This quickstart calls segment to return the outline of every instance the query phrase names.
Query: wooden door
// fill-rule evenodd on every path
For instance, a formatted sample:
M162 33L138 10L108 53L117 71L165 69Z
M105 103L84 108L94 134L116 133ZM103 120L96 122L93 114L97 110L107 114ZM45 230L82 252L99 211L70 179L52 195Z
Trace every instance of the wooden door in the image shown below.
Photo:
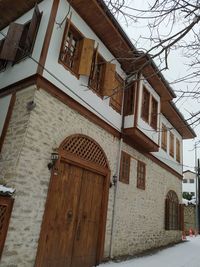
M65 163L61 163L60 172L60 176L53 176L48 195L39 244L36 265L38 267L90 267L95 265L98 247L99 228L103 189L104 177L102 176L73 165Z

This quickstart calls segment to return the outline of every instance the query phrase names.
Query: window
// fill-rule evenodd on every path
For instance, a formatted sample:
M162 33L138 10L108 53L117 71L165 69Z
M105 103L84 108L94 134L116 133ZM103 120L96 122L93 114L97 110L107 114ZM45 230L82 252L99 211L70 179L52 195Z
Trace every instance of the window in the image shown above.
M129 85L126 85L125 89L124 102L124 114L125 116L134 114L134 110L135 94L135 89L137 85L137 83L135 82Z
M151 124L150 124L152 128L155 128L153 129L157 130L157 126L158 110L158 103L152 96L152 99L151 104L152 102L151 111Z
M90 75L89 80L89 87L95 91L95 92L101 96L111 96L116 85L116 75L115 68L116 70L116 65L105 61L105 60L98 52L98 47L97 47L93 57L92 66Z
M194 183L194 179L189 179L189 183Z
M167 128L163 123L162 126L162 133L161 146L163 150L167 151Z
M92 89L98 93L98 94L103 95L102 93L103 79L103 74L106 61L103 58L96 50L96 53L95 53L92 65L92 69L91 74L89 80L89 85Z
M85 38L71 22L71 20L67 20L67 21L63 37L59 59L59 62L63 64L66 68L70 70L74 73L78 75L82 75L89 76L90 74L92 61L94 50L94 40L86 38Z
M115 86L112 93L113 94L110 99L110 104L115 110L121 114L122 101L122 97L124 88L124 83L121 77L116 73L115 84Z
M36 37L40 22L42 13L41 14L37 5L37 4L36 4L31 21L23 25L21 24L15 23L11 23L4 43L1 51L0 58L1 59L13 62L16 62L27 56L31 54L32 52Z
M176 158L177 162L181 163L180 162L180 142L177 138L176 141Z
M145 163L144 163L140 161L138 161L137 168L137 187L144 190L145 188L145 181L146 171L146 167Z
M130 159L131 159L130 155L122 151L121 156L120 172L120 176L119 180L124 183L129 184L130 167Z
M70 21L68 21L66 25L63 42L62 41L62 46L60 55L60 59L64 64L66 66L74 72L77 73L78 71L78 51L80 47L79 44L80 40L84 39L83 38L83 35L72 25Z
M149 122L149 110L150 98L150 94L144 86L143 87L143 91L142 106L142 113L141 115L143 119L147 122Z
M1 257L5 241L7 233L9 222L11 214L13 203L14 199L10 197L2 196L0 196L0 257Z
M170 154L173 158L174 156L174 135L171 131L170 133Z
M183 179L183 183L187 183L187 179Z
M179 216L178 218L179 212L179 207L178 198L175 192L171 190L170 190L167 195L166 197L165 204L165 229L168 230L178 230L179 228Z

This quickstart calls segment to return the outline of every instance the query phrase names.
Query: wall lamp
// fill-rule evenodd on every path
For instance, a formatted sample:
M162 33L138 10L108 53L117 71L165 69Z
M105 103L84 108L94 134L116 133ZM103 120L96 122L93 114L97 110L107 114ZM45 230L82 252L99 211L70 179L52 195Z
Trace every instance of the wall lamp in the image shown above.
M58 159L59 159L59 155L57 151L55 151L51 153L51 162L49 162L47 166L49 170L51 170L55 164Z

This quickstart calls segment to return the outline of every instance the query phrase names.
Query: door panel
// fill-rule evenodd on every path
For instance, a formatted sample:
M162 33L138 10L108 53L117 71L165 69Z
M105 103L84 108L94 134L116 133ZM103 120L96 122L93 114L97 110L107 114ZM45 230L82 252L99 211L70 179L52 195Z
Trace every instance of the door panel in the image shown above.
M78 222L76 231L75 235L71 267L75 267L79 266L83 267L94 266L96 262L97 245L98 239L99 227L101 207L102 200L103 186L103 176L85 170L83 174L79 207L78 218Z
M60 175L52 177L53 180L49 192L49 196L47 202L44 218L43 229L42 229L40 242L41 246L38 255L38 261L36 266L47 267L45 266L51 267L58 266L60 267L65 266L70 266L74 233L76 225L76 215L79 201L81 185L81 180L83 172L83 169L76 167L72 165L62 163L60 169Z
M36 264L36 267L91 267L95 265L97 256L98 246L99 230L101 215L103 190L104 186L104 176L95 173L73 165L61 162L58 176L53 176L50 186L46 206L41 233Z

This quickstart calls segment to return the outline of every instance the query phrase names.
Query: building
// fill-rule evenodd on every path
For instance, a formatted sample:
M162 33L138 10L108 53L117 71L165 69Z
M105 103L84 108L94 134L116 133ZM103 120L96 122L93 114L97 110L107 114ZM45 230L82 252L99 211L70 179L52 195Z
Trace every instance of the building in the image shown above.
M184 171L183 170L183 175L182 188L182 192L185 193L190 193L195 199L196 197L196 173L192 171L188 170Z
M0 198L0 250L2 266L53 266L75 266L88 267L99 264L104 259L139 253L146 250L176 242L181 239L181 222L182 210L180 205L182 197L182 139L194 138L195 134L173 103L175 94L154 63L148 56L139 54L112 15L101 0L76 0L70 1L71 5L65 0L44 0L34 7L35 1L20 1L20 3L2 0L0 9L5 11L1 16L0 75L0 128L1 132L0 145L1 156L0 163L0 178L3 194Z

